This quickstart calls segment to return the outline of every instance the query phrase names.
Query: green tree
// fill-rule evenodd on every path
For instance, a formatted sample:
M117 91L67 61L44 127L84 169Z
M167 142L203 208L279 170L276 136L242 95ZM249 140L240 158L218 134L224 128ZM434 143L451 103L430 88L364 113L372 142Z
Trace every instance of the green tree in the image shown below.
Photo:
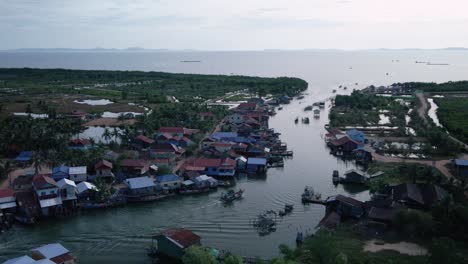
M203 248L199 246L193 246L186 250L186 251L182 258L182 262L185 264L216 264L218 263L215 257L205 248Z

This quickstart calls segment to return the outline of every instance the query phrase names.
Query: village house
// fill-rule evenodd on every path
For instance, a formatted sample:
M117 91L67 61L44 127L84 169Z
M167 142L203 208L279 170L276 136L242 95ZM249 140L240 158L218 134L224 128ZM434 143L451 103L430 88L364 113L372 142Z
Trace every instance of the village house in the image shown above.
M358 148L359 144L359 143L353 140L348 136L343 136L339 138L332 140L329 141L328 144L333 151L339 151L348 153Z
M86 139L82 139L79 138L75 139L70 140L69 145L69 149L86 150L92 147L90 140Z
M171 258L179 259L185 254L185 250L190 247L196 245L200 245L201 238L199 236L188 230L182 229L167 229L156 235L152 238L157 241L158 250L164 255Z
M64 165L63 165L52 168L52 172L51 177L56 181L58 181L65 178L69 178L69 167Z
M0 189L0 214L2 213L11 212L11 213L15 212L17 206L15 193L13 190L9 189Z
M265 158L261 158L249 157L247 161L247 165L246 168L248 172L253 173L265 173L266 171L267 159Z
M156 184L160 185L163 189L168 190L175 190L180 188L181 187L182 179L178 175L172 174L169 174L165 175L157 176L155 180Z
M238 157L237 157L235 161L236 161L236 170L241 171L245 171L247 164L247 158L246 158L242 156Z
M219 142L215 139L210 137L206 137L208 138L204 138L201 142L203 150L204 149L208 148L213 144L216 142Z
M56 264L72 264L76 263L74 256L70 252L70 251L57 242L52 244L48 244L31 250L32 258L35 260L40 260L47 259L51 261Z
M453 165L455 169L456 175L460 177L468 177L468 160L460 159L456 159L454 160L453 161Z
M158 136L166 133L171 135L173 136L184 137L182 136L190 137L199 132L199 130L195 129L191 129L180 127L161 127L156 133L156 137L158 137Z
M79 166L77 167L69 167L68 171L69 179L75 182L87 181L87 167L85 166Z
M127 179L125 180L125 184L128 188L128 195L134 197L141 197L151 195L155 195L157 191L156 185L151 178L147 177L148 176L145 176L141 177Z
M59 191L63 205L68 205L73 207L76 205L77 195L76 197L77 191L77 187L74 181L66 179L63 179L57 182L57 186L59 187Z
M197 158L187 162L183 168L187 171L196 171L202 174L206 174L210 176L215 176L230 177L234 176L235 172L236 162L230 158L218 159L201 158Z
M448 195L447 191L439 186L430 184L426 185L420 185L409 183L404 183L394 186L389 186L390 190L391 198L394 201L409 207L419 209L428 209L434 204L444 199Z
M134 143L135 147L136 147L143 150L147 149L151 147L154 142L155 144L155 140L154 140L143 135L139 135L134 139Z
M42 213L44 216L48 216L55 212L56 207L61 206L62 202L61 196L59 194L59 189L55 180L47 176L40 175L36 175L32 181L35 194L41 208Z
M15 258L6 261L1 264L55 264L53 261L46 259L41 260L37 261L28 256L23 256Z
M163 144L158 144L152 147L150 151L151 156L157 158L169 158L174 157L179 158L185 153L185 149L182 148L174 144L168 143L161 143Z
M364 173L353 169L345 172L343 177L340 178L340 183L363 184L366 183L369 179L369 177Z
M31 161L33 157L33 152L29 151L23 151L19 153L19 154L15 159L16 162L21 163L27 163Z
M113 167L113 164L110 162L106 160L100 160L95 166L96 175L95 179L102 179L106 182L112 182L114 179L114 175L112 171Z
M368 142L367 138L365 136L364 132L360 131L356 129L350 129L352 130L347 130L346 133L352 140L360 144L364 144Z
M350 217L357 218L361 217L364 213L364 203L353 198L341 195L337 195L335 196L331 196L326 199L327 211L334 211L342 217Z
M124 173L126 177L137 177L146 174L149 170L151 165L149 161L140 159L135 160L129 159L123 159L120 164L122 172Z
M82 201L84 201L89 200L95 196L96 192L98 192L99 191L95 185L89 182L83 181L76 185L77 195L78 199Z
M246 112L253 111L257 108L257 104L255 103L240 103L234 110L234 111L241 112Z
M199 189L214 188L218 187L218 181L215 179L206 175L200 175L191 179L192 182L193 181L196 187Z

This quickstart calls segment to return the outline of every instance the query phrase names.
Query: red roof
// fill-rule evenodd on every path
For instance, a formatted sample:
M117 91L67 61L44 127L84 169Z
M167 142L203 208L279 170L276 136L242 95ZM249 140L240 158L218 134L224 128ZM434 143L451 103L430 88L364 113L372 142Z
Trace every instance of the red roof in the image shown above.
M3 198L15 196L15 192L13 190L9 189L0 189L0 198Z
M101 167L107 168L113 169L111 168L113 168L113 164L110 162L106 160L102 160L98 162L95 166L96 169L103 168Z
M36 188L37 189L41 189L45 184L49 184L55 186L57 186L56 181L50 177L42 175L36 175L33 180L33 184Z
M121 161L120 165L124 167L144 167L149 165L149 162L145 160L138 159L138 160L129 159L125 159Z
M242 103L236 108L241 109L252 109L256 108L257 105L254 103Z
M168 229L164 231L163 230L163 235L171 240L172 240L184 248L186 248L196 244L199 244L201 239L200 236L197 235L189 230L181 229Z
M151 144L155 142L154 140L147 137L143 135L140 135L136 137L136 139L148 144Z
M52 261L55 263L59 264L68 262L69 261L74 260L74 258L70 253L66 253L61 255L60 255L50 259Z
M90 143L91 142L87 139L81 139L77 138L79 139L73 139L70 141L70 145L89 145Z
M340 138L335 140L330 141L330 143L334 145L335 146L340 146L344 144L349 142L353 142L358 145L359 145L359 143L354 141L350 138L348 136L344 136Z

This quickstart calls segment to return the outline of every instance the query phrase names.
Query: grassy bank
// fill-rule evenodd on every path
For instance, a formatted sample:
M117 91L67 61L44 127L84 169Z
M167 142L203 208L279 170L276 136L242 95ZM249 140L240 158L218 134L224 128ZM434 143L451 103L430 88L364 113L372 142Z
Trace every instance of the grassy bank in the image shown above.
M439 119L442 124L450 133L452 135L463 142L468 143L468 98L453 98L436 98L435 102L438 106L437 115Z

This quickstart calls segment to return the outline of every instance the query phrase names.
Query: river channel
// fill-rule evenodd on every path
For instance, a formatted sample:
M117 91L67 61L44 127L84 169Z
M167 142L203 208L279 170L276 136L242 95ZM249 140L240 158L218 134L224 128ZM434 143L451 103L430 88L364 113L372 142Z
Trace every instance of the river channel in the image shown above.
M45 222L33 227L16 226L9 231L0 235L0 261L29 253L30 249L45 243L60 242L73 252L81 263L151 263L144 251L150 243L150 234L171 226L188 228L200 235L204 245L225 249L240 255L268 258L278 255L278 245L282 243L294 246L296 231L312 232L326 211L322 205L301 205L300 195L305 185L312 186L325 197L343 193L365 201L369 192L345 189L341 185L335 188L330 178L334 168L342 172L355 167L352 163L346 163L330 155L323 140L324 126L328 121L329 100L319 119L312 118L312 113L303 111L304 106L333 97L333 88L339 93L350 93L353 88L359 89L371 84L384 85L399 81L441 81L463 79L468 67L461 62L468 61L468 54L455 54L441 55L425 53L333 52L270 52L201 53L177 53L153 55L107 54L78 55L66 54L53 59L53 55L36 54L24 55L0 54L1 67L55 67L93 69L131 69L199 73L238 74L266 76L293 76L305 79L309 84L308 94L303 100L294 100L270 119L270 127L281 133L280 137L294 153L293 158L285 160L285 168L269 169L266 177L239 178L235 187L245 189L245 198L226 207L218 201L222 189L207 195L176 197L154 203L134 204L118 208L86 212L74 218ZM267 210L280 210L286 202L295 205L293 213L281 219L277 227L277 231L265 236L259 236L250 223L257 214ZM413 63L415 59L431 57L436 59L441 56L446 61L459 66L424 67ZM310 124L293 124L296 116L303 117L307 116L311 118ZM198 65L180 64L180 60L202 60ZM28 64L27 61L41 61L41 57L45 65ZM347 90L339 89L339 85L348 86ZM24 56L31 56L31 60L27 60ZM82 58L90 58L86 63Z

